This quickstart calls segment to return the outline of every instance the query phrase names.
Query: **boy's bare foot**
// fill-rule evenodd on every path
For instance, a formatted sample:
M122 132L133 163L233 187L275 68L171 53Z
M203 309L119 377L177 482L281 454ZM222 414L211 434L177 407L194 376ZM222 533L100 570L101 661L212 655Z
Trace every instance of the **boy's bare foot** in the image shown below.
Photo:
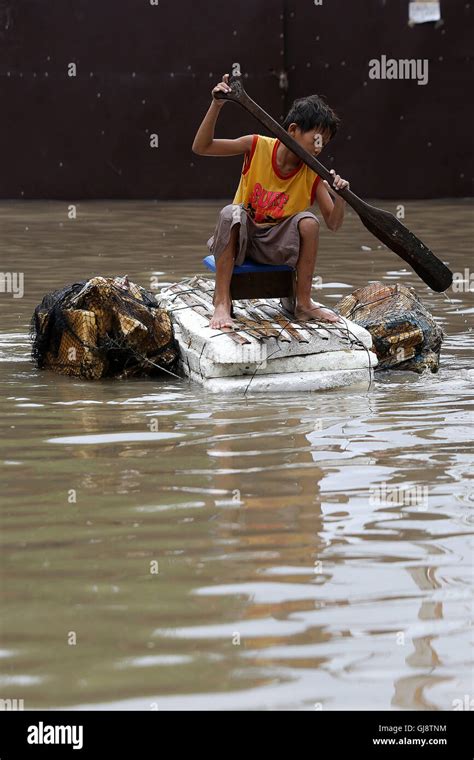
M331 322L331 323L342 322L341 318L336 314L330 310L317 305L311 300L309 304L305 305L297 304L294 314L296 319L299 321L306 321L315 320Z
M210 324L210 329L221 329L226 327L233 328L234 324L230 315L230 305L220 304L215 306L214 313L211 319Z

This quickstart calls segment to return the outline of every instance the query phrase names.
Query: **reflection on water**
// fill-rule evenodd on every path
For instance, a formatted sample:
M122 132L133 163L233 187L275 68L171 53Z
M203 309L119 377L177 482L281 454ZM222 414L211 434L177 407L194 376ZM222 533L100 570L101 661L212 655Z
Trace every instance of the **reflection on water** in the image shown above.
M451 301L428 290L393 253L382 250L352 215L338 235L323 232L318 270L325 286L319 298L331 305L351 289L378 278L413 285L447 332L439 375L381 375L370 388L281 396L215 397L183 380L86 383L34 370L28 360L28 321L35 305L47 291L95 274L126 274L147 288L197 273L219 204L79 203L77 221L68 220L66 203L2 203L2 271L24 271L25 298L0 293L0 326L3 506L1 575L3 596L1 698L24 698L26 707L158 708L447 709L473 691L469 625L472 606L472 529L474 504L472 426L473 293L450 293ZM472 238L472 206L464 202L406 204L406 223L456 271L464 271Z

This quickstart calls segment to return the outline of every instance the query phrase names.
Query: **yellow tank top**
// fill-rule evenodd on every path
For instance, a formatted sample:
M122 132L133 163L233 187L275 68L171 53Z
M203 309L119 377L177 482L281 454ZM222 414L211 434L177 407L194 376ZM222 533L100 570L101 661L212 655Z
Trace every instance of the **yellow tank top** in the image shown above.
M240 181L233 202L235 204L242 204L255 223L267 225L277 223L299 212L304 211L313 204L317 185L321 178L302 162L288 175L281 175L276 162L276 154L280 140L260 135L254 135L250 152L245 154Z

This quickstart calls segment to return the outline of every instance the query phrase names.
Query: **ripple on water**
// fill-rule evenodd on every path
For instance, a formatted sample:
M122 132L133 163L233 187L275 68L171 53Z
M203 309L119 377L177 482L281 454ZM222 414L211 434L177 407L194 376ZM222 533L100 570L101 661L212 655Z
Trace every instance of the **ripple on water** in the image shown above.
M46 443L73 444L80 444L84 445L97 444L105 444L121 442L146 441L159 441L180 438L184 434L169 432L170 433L150 432L130 432L128 433L89 434L91 435L70 436L47 439Z

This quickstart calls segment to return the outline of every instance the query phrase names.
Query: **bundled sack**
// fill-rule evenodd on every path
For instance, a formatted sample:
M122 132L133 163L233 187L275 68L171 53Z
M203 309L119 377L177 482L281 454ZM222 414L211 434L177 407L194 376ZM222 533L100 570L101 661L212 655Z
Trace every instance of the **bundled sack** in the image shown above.
M341 300L335 307L340 314L367 329L372 335L375 351L379 361L378 369L393 369L414 371L420 374L429 368L433 373L438 372L440 348L445 334L424 306L413 288L401 284L389 285L380 282L376 282L358 289Z
M127 277L117 278L95 277L89 280L74 284L45 296L40 305L36 307L32 321L32 357L38 368L52 370L62 374L93 380L108 377L123 378L133 376L155 375L164 370L172 371L178 356L178 347L174 339L172 324L167 312L159 308L152 293L129 281Z

